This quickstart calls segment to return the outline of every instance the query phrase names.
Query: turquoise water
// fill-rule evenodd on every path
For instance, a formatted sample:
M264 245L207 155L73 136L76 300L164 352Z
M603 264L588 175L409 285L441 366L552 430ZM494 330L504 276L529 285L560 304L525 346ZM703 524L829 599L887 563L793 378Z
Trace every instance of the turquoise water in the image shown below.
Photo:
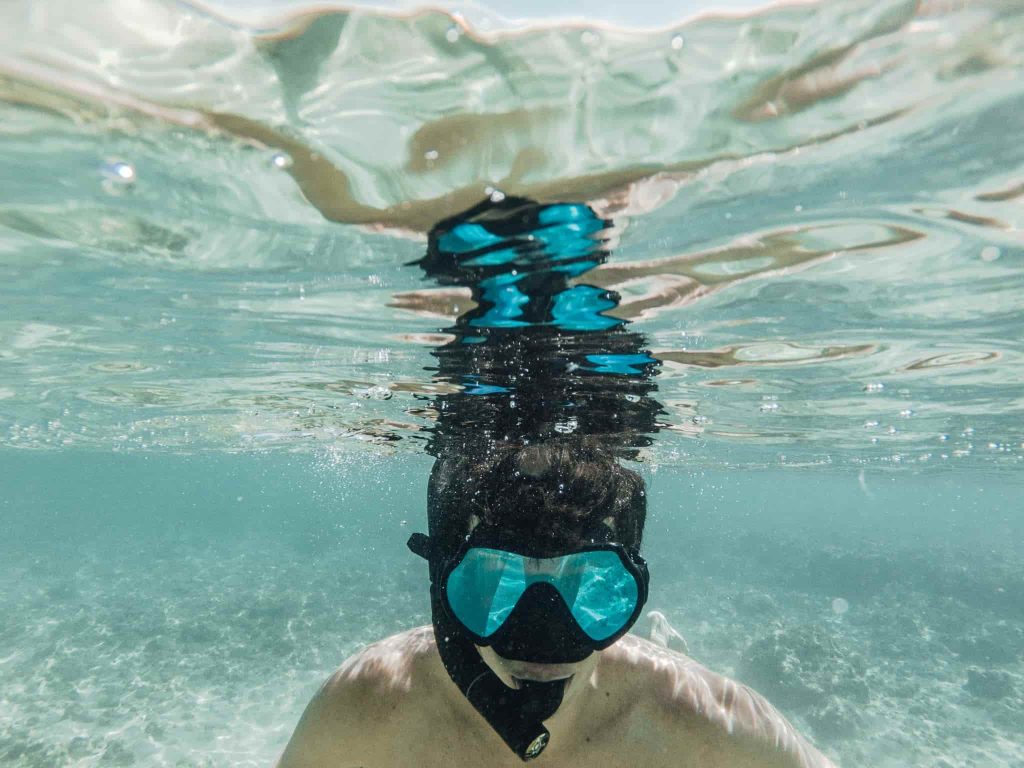
M657 358L657 432L633 463L651 484L644 551L653 575L650 609L663 612L699 661L758 687L842 766L1022 766L1024 758L1024 519L1020 503L1024 462L1024 309L1024 147L1013 134L1024 113L1024 8L1012 3L835 2L779 7L748 16L706 16L655 31L552 23L503 31L436 12L405 16L363 11L239 21L184 3L66 4L51 0L0 7L0 765L271 765L317 684L361 644L430 619L425 571L403 541L425 525L426 448L442 397L461 391L432 356L473 301L465 287L432 283L417 266L431 225L492 195L588 203L608 222L608 259L579 280L619 294L613 310Z

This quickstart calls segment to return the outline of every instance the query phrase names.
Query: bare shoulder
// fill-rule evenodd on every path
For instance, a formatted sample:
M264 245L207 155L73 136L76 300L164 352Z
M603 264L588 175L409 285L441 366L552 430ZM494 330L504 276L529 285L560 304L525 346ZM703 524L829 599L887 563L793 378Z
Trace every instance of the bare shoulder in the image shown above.
M435 647L433 632L431 626L422 626L399 633L371 644L346 660L324 685L322 692L325 696L344 695L350 692L382 693L391 690L408 691L412 688L414 679L421 671L425 662L433 656Z
M611 665L631 669L636 683L645 687L643 698L652 714L691 749L698 743L710 754L729 759L729 765L776 766L783 768L835 768L834 764L816 749L762 696L746 686L708 669L689 657L632 635L627 635L605 652Z
M327 680L310 701L278 764L279 768L321 768L328 765L343 768L360 765L373 745L366 733L379 733L423 675L428 673L430 660L435 651L432 631L429 626L409 630L371 644L346 660Z

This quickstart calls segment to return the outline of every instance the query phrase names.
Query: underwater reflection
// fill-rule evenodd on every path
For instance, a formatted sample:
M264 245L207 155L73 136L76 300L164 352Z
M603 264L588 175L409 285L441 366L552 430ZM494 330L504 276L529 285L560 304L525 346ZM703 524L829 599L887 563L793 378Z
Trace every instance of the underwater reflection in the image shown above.
M456 385L456 390L439 395L434 401L438 416L427 450L437 458L453 451L485 450L497 443L522 444L570 436L591 438L620 457L635 458L637 449L648 444L662 406L653 398L658 361L646 350L644 335L627 329L627 322L609 314L620 304L617 292L587 283L585 275L607 260L609 221L598 218L588 206L580 204L540 205L524 199L506 198L497 203L485 202L456 217L443 221L431 231L427 255L419 262L427 275L443 286L463 287L471 292L469 307L446 332L451 340L433 350L437 362L434 379Z

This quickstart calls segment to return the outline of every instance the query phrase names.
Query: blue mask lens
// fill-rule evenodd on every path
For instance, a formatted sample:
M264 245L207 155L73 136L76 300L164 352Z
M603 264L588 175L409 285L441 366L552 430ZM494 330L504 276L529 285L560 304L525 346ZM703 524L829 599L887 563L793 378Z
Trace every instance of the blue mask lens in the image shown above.
M626 626L637 607L640 592L636 577L613 550L592 550L550 558L532 558L502 550L486 548L471 548L447 577L446 588L448 603L457 618L468 630L486 639L503 625L528 587L537 583L548 583L558 591L582 631L595 642L606 640Z

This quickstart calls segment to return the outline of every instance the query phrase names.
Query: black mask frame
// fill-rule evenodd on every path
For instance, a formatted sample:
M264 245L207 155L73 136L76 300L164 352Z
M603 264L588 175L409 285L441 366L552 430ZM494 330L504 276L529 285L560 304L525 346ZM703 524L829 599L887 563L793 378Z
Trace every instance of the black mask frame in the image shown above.
M477 633L460 622L448 598L448 581L451 574L471 549L480 547L496 549L527 557L543 558L595 551L610 551L616 554L624 567L631 575L636 583L638 595L636 605L628 619L615 633L602 640L596 640L587 635L572 617L571 621L576 630L577 644L588 646L591 651L604 650L612 645L628 632L638 619L648 598L649 582L649 570L646 562L636 550L617 542L606 540L581 545L552 555L526 545L512 546L500 539L492 529L477 527L452 556L442 560L437 571L435 584L444 607L448 615L476 645L483 647L495 646L501 647L508 638L513 623L506 620L495 632L486 636ZM531 594L542 590L552 592L555 588L542 584L535 584L526 588L516 603L516 608ZM564 604L564 599L559 595L554 598Z

